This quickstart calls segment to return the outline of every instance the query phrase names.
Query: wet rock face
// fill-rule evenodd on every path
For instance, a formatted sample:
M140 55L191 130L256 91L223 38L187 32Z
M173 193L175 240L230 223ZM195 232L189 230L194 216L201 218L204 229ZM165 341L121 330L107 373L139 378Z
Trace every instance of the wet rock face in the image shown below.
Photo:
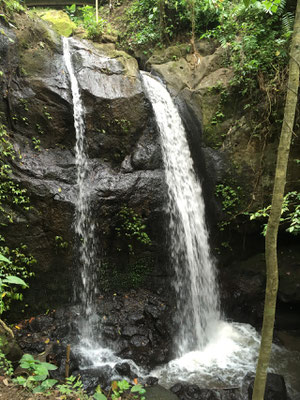
M283 376L276 374L272 373L268 373L267 377L266 388L264 398L266 400L288 400L287 390ZM252 398L254 383L254 377L250 377L250 375L248 375L247 377L246 375L244 382L248 382L249 380L248 393L249 399L253 399Z
M185 383L178 383L170 389L173 393L177 395L180 400L236 400L240 400L240 393L239 389L201 389L196 385Z
M263 313L265 286L265 258L263 253L261 253L241 261L237 261L233 263L228 267L220 270L221 293L222 297L221 302L227 316L237 321L250 323L255 326L261 326ZM299 329L300 325L299 311L300 307L299 264L300 257L298 245L292 243L288 246L280 246L278 250L279 283L277 309L275 326L278 330L291 329Z
M177 395L180 400L251 400L253 392L254 378L253 374L247 374L243 380L241 388L215 389L201 389L196 385L185 383L176 383L170 390ZM271 373L268 373L264 400L287 400L288 398L285 382L283 376Z
M99 320L94 327L95 336L99 332L99 342L102 346L111 348L120 358L133 360L138 365L148 368L167 362L170 358L172 324L171 319L171 308L166 299L159 295L155 295L147 291L141 290L137 291L131 291L126 294L103 297L99 297L96 311ZM15 329L15 335L23 351L37 353L45 352L48 358L58 366L58 370L53 374L64 375L66 346L69 342L73 351L77 341L79 310L75 307L68 309L61 309L49 315L41 315L26 321L18 325L19 329ZM129 364L125 362L116 364L113 373L107 375L111 377L115 375L128 377L132 379L136 377L133 373ZM78 365L89 365L91 361L83 359L72 352L71 361L71 371L78 371ZM88 368L92 370L92 365Z
M170 308L162 298L149 292L139 293L133 291L122 298L114 296L114 301L100 301L99 305L102 316L102 328L101 333L105 342L109 347L117 349L117 354L124 358L132 359L139 365L151 367L162 364L170 359L171 337L171 328L172 328Z
M144 285L155 288L165 285L166 272L164 196L166 192L163 175L160 146L151 108L144 94L136 61L124 53L113 50L110 45L94 46L86 41L71 39L70 45L75 73L78 79L85 111L87 150L89 158L89 174L86 178L91 192L92 211L96 222L96 240L99 245L99 256L103 261L103 275L98 277L102 284L102 290L117 290L124 281L123 289ZM14 179L27 189L33 208L27 213L17 209L15 223L3 229L8 244L13 247L25 243L38 262L35 267L36 277L25 300L34 309L49 309L68 302L72 295L73 280L77 273L73 228L74 206L77 196L75 159L74 155L75 135L73 123L73 107L68 74L64 62L61 38L43 21L23 15L16 18L17 30L4 26L5 35L1 35L1 69L5 74L5 78L1 83L5 97L0 102L2 121L9 129L17 156L12 162ZM129 241L116 232L121 222L118 214L123 206L128 207L140 216L152 243L147 247L137 241L133 243L135 251L129 252ZM60 246L60 242L64 242L67 246ZM140 347L145 342L141 338Z

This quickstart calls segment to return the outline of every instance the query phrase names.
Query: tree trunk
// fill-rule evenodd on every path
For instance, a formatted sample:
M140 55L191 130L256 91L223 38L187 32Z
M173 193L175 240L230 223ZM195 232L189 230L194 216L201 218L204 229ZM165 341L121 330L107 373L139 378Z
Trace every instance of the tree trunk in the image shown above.
M159 0L159 13L160 19L159 23L160 39L160 40L162 44L164 40L165 30L165 0Z
M98 7L98 0L95 0L95 4L96 14L96 22L98 23L99 22Z
M266 289L262 333L261 344L258 361L253 393L252 400L263 400L265 391L267 372L270 357L274 326L278 283L277 243L278 229L281 215L286 179L286 174L295 115L298 94L299 80L300 52L300 0L298 0L297 5L290 56L288 85L284 115L278 151L274 185L272 199L271 210L268 222L265 242L266 264Z

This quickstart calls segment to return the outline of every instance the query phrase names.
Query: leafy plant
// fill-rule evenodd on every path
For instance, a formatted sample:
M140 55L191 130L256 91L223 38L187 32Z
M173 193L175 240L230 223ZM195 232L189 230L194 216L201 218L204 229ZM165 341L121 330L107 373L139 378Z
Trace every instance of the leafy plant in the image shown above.
M27 254L27 245L22 245L15 249L11 249L7 246L5 246L4 240L0 235L0 242L3 242L0 246L0 253L7 259L9 259L9 263L4 261L0 257L0 275L5 278L12 275L26 281L27 280L34 276L34 273L30 271L32 264L33 266L36 262L35 258L31 254ZM9 292L8 290L2 299L3 303L3 311L6 311L10 309L11 301L16 300L22 301L23 297L22 290L28 287L28 285L26 285L21 288L20 286L12 287Z
M52 117L48 110L47 106L44 106L43 109L43 113L45 117L49 120L52 120Z
M64 240L62 236L55 236L55 245L57 249L67 249L69 245L67 241Z
M240 200L241 188L242 187L238 186L234 188L228 185L220 184L216 186L215 192L217 197L221 199L222 203L222 208L227 214L231 215L235 212L236 212L239 205L240 205Z
M146 393L145 389L139 384L132 385L125 380L120 381L112 381L111 388L107 396L101 392L99 387L96 392L93 396L93 399L98 400L131 400L135 399L140 400L145 400L144 394Z
M0 214L2 214L8 222L13 222L13 212L9 205L13 205L20 206L25 210L29 210L29 199L26 193L26 189L21 189L20 186L11 179L11 168L6 159L15 159L16 155L13 147L9 139L9 135L4 125L0 123ZM4 223L2 220L2 224Z
M8 376L12 376L13 372L13 366L10 360L8 360L6 356L2 350L3 344L1 337L0 338L0 373L4 374Z
M118 214L120 221L120 226L115 228L118 236L126 239L127 245L128 250L130 254L134 254L134 249L136 242L138 242L144 245L149 246L153 243L150 238L146 232L146 226L143 221L143 218L138 214L131 208L126 206L123 206Z
M21 1L13 0L1 0L0 5L0 17L3 17L7 22L13 15L13 13L26 11L25 10L24 6L19 2ZM3 11L3 15L2 13Z
M70 396L75 395L78 397L82 398L84 396L89 397L85 395L82 381L81 381L80 377L76 377L72 375L70 377L66 378L65 382L66 383L57 385L56 387L62 395Z
M300 234L300 192L293 191L287 193L284 198L283 202L281 219L279 224L285 227L286 232L296 235ZM250 220L263 219L267 219L270 213L271 205L269 205L255 212L251 213L247 213L247 215L250 215ZM263 229L262 234L266 235L267 223L263 224Z
M40 143L41 143L40 139L39 139L35 137L33 137L32 140L33 145L34 149L35 150L40 151Z
M5 296L9 294L11 291L11 285L20 285L24 287L27 287L27 285L23 280L18 277L12 275L4 276L1 272L0 275L0 317L5 309L6 309L4 301ZM12 262L11 261L1 254L0 255L0 262L9 264Z
M95 7L88 5L82 7L78 7L74 4L66 7L66 11L70 17L72 21L76 23L77 26L82 26L87 32L87 38L94 40L99 39L102 35L105 29L110 31L110 27L106 19L99 17L98 22L96 21L95 12Z
M50 370L56 370L57 368L55 365L37 360L30 354L24 354L20 361L20 367L25 369L29 371L30 375L27 377L19 376L13 380L13 382L30 390L34 393L39 393L44 392L52 388L57 382L57 380L48 378Z

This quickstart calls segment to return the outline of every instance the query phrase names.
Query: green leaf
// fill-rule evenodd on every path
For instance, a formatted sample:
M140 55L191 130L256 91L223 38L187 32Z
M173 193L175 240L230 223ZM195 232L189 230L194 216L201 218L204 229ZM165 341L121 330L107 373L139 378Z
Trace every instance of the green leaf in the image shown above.
M7 263L11 263L11 261L1 254L0 255L0 261L7 262Z
M123 381L119 381L118 384L119 388L122 390L126 390L130 388L130 384L125 380L121 380Z
M41 374L42 375L34 375L33 377L35 382L36 381L44 381L47 377L49 375L45 375Z
M56 370L58 367L56 365L44 362L42 362L44 363L40 364L48 370Z
M53 387L58 381L54 379L48 379L44 381L41 386L48 389L49 388Z
M45 388L44 388L40 385L38 386L37 387L33 389L33 393L41 393L45 391L47 389Z
M24 354L21 359L21 362L25 361L29 362L31 361L35 362L36 361L32 355L28 354Z
M136 385L131 388L131 392L133 393L137 392L141 394L145 393L146 392L144 388L143 388L141 384L138 384Z
M107 398L104 394L100 393L95 393L93 396L94 399L97 400L107 400Z
M22 279L15 276L7 276L4 280L4 282L11 284L13 284L22 285L27 287L27 285Z
M26 383L26 378L22 377L23 376L18 376L17 378L13 380L14 382L22 386L24 386Z

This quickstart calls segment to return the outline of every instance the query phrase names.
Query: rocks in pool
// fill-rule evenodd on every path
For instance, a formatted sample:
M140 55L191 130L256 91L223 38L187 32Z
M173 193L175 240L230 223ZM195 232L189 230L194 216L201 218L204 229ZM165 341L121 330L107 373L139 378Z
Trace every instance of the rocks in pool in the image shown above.
M289 400L285 383L284 377L280 375L272 373L268 373L265 393L264 400ZM251 400L253 391L254 383L254 376L248 375L244 378L244 382L248 383L248 396L249 400Z
M99 297L95 306L96 314L95 323L91 327L100 346L112 349L114 353L124 359L131 359L141 366L151 369L170 360L171 338L172 323L171 318L171 307L166 298L149 291L140 289L118 294L114 293ZM52 345L51 354L51 359L55 361L62 376L64 375L65 356L67 344L71 344L71 350L75 347L80 337L78 328L82 322L80 309L76 306L57 309L47 315L41 315L19 323L21 329L14 329L16 338L23 351L36 354L44 351L46 343ZM116 365L118 375L133 378L125 364ZM81 359L78 353L77 360L78 365L86 364L86 360ZM78 368L74 362L73 370Z
M175 394L170 391L159 385L156 385L145 389L147 390L146 391L146 396L145 394L146 400L178 400L178 398Z
M201 389L196 385L183 382L184 383L178 383L171 387L171 391L181 400L251 400L253 391L254 379L254 375L250 373L245 376L241 388L215 389ZM267 377L266 391L265 392L264 400L289 400L285 383L283 376L277 374L269 373Z
M177 396L179 400L240 400L240 390L236 388L222 389L202 389L197 386L198 385L186 383L176 383L170 390Z
M92 393L98 385L104 390L109 390L109 384L112 380L113 374L112 368L108 365L98 369L88 369L77 371L72 374L76 376L79 376L82 381L84 388L88 393Z

